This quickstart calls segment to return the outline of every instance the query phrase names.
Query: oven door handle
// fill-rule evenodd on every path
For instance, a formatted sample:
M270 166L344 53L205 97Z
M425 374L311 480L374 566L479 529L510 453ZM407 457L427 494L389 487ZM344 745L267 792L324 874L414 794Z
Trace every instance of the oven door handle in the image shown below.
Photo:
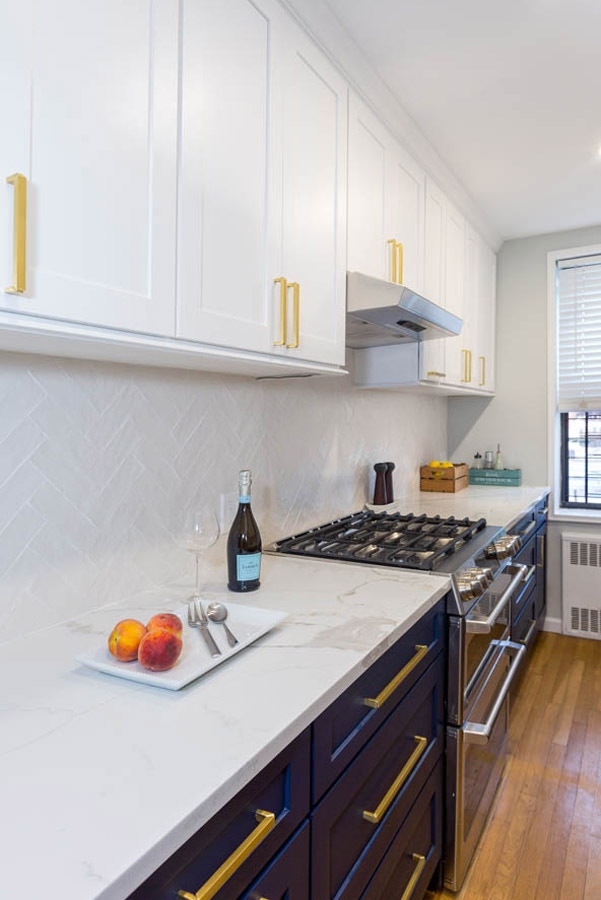
M466 623L465 627L467 633L489 633L519 583L525 580L529 568L525 565L520 564L513 567L516 571L509 585L501 596L498 602L490 614L486 619L470 619L469 614L466 618Z
M485 722L481 723L467 722L462 729L465 742L469 744L486 744L489 740L497 718L505 701L512 682L521 664L522 658L526 651L526 646L508 640L499 642L499 646L508 651L515 651L515 656L511 663L504 681L496 700Z

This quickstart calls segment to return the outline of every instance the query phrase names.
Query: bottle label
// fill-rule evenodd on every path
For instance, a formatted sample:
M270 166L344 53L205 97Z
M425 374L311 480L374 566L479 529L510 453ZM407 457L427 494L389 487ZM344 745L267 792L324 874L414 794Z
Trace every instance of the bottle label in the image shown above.
M251 554L237 555L237 581L244 581L257 580L260 576L261 552Z

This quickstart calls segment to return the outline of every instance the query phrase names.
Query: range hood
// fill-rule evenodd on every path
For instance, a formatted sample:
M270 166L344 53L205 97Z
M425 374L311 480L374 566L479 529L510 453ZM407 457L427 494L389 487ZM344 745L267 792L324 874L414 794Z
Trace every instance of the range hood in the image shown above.
M402 343L415 342L458 335L463 324L461 319L403 285L390 282L356 272L347 272L347 283L346 346L356 349Z

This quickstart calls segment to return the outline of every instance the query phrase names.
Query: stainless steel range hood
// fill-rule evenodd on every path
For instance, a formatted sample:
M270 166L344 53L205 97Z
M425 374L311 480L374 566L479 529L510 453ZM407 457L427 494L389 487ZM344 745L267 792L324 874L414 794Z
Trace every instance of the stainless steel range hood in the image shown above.
M403 285L386 281L356 272L347 272L347 283L346 346L356 349L426 340L459 335L463 324L461 319Z

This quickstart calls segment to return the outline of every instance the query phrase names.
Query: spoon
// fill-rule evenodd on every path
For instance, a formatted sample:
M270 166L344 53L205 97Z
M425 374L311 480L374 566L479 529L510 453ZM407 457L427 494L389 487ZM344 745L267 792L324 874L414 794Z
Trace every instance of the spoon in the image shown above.
M223 625L228 643L230 647L234 647L238 642L237 638L231 632L225 621L228 615L228 612L225 606L219 602L213 601L207 605L206 610L208 618L212 621Z

